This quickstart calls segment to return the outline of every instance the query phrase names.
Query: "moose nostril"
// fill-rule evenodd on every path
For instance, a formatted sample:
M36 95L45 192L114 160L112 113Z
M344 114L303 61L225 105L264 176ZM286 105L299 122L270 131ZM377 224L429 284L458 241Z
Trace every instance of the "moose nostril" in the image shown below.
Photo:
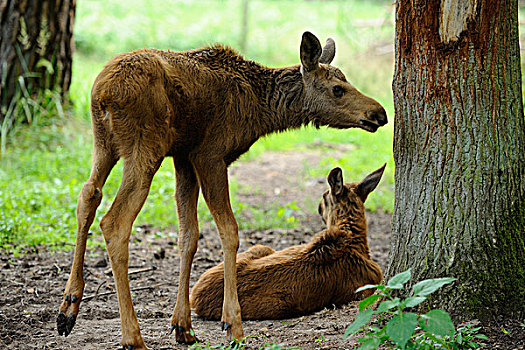
M372 112L369 116L370 118L371 119L377 121L380 126L382 126L386 124L388 122L386 113L384 109L380 109L382 110Z

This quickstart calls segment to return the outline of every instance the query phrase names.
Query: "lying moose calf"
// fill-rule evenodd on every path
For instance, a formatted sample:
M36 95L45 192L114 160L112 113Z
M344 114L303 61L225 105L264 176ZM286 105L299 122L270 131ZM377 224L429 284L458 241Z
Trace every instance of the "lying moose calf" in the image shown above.
M381 282L382 272L379 265L371 260L367 239L367 226L364 203L369 193L374 190L380 180L386 164L370 174L360 183L343 183L342 172L340 168L333 169L328 176L329 190L325 192L319 206L319 212L328 227L315 236L309 243L290 247L284 250L275 252L272 248L260 244L237 256L238 295L243 319L282 319L307 314L331 305L342 305L350 301L364 298L371 294L372 290L355 293L356 289L366 284L377 284ZM205 318L217 320L221 318L223 294L223 262L204 273L192 289L190 301L197 314Z

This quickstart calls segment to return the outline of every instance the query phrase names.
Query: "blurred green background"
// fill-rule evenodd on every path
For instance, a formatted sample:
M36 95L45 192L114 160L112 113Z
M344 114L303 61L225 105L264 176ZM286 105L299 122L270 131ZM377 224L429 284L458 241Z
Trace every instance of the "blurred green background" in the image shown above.
M89 110L89 92L95 78L105 63L116 53L147 47L175 50L185 50L220 42L234 47L247 58L274 67L299 63L298 52L302 32L309 29L323 41L330 36L336 40L337 52L333 65L338 66L358 89L378 100L387 110L390 123L373 135L357 129L343 130L305 128L268 137L257 142L241 160L253 159L267 150L282 151L301 150L314 143L322 145L348 144L352 145L347 157L332 158L326 147L326 157L317 168L308 169L309 176L324 176L333 166L342 166L346 179L358 179L385 162L389 164L381 186L367 204L369 209L391 212L393 207L393 161L392 157L393 111L391 83L393 68L394 5L389 1L372 0L320 1L291 0L277 1L250 0L164 1L130 0L126 1L78 0L74 31L76 50L73 61L73 79L70 91L71 105L63 106L51 91L44 98L46 103L34 108L32 125L17 126L3 142L4 148L0 161L0 244L10 248L43 243L60 246L67 242L73 242L76 229L75 213L77 196L90 171L91 137ZM176 231L177 224L172 161L167 159L155 177L149 197L135 224L149 224L160 229L160 234ZM297 220L283 220L283 216L293 216L296 209L311 213L316 208L298 208L293 204L265 203L264 208L238 203L236 193L241 190L236 181L231 182L232 203L241 228L264 228L300 225ZM98 231L98 221L107 210L120 184L121 168L117 165L104 188L104 199L91 230ZM200 200L199 213L201 223L212 221L205 204Z

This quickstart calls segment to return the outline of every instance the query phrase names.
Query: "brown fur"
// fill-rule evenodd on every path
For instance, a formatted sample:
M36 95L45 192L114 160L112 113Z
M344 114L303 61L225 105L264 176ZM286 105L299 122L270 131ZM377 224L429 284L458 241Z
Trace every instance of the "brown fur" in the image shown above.
M238 293L243 319L283 319L307 314L331 305L339 306L354 300L358 300L371 294L372 290L355 293L356 289L366 284L379 284L382 278L382 273L378 264L371 260L367 240L367 227L363 202L371 188L375 187L381 176L383 168L373 175L375 183L366 191L365 197L357 190L363 183L345 184L340 194L335 195L334 187L324 195L320 207L320 213L327 222L328 227L314 237L309 243L292 247L276 252L268 246L256 245L237 256L237 271ZM221 315L221 304L223 293L223 263L204 273L193 288L190 300L197 314L208 319L219 319ZM331 176L338 176L332 171Z
M176 196L179 221L179 245L181 260L177 300L172 319L177 341L189 343L195 340L191 330L189 298L189 274L199 235L196 211L198 196L201 190L219 231L225 256L226 278L222 319L229 336L241 339L243 335L236 285L235 262L238 245L238 227L231 208L228 190L227 166L250 148L258 138L269 133L298 127L312 123L340 128L359 127L372 132L386 123L386 114L379 103L363 95L350 85L338 69L329 65L335 51L334 41L328 41L324 52L313 34L306 32L301 43L301 65L276 69L263 67L254 62L246 60L229 48L220 45L186 52L176 52L148 49L118 55L106 65L96 79L91 92L91 109L94 144L91 175L81 191L77 206L77 237L74 260L57 321L58 332L67 336L74 324L84 290L83 263L88 231L101 200L104 182L118 159L124 158L123 180L113 204L100 223L106 242L116 284L121 316L122 345L145 349L131 299L127 270L129 257L128 246L132 225L147 196L153 176L166 156L173 157L176 176ZM336 84L344 89L344 96L337 97L332 89Z

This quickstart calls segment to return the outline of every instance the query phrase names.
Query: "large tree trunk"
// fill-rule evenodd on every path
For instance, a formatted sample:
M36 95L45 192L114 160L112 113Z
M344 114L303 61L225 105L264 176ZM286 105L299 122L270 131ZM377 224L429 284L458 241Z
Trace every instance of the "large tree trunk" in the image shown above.
M73 46L73 27L75 14L76 0L0 0L0 87L1 93L0 106L1 110L0 117L0 123L9 105L15 96L20 75L25 77L25 85L31 87L33 91L44 89L59 89L63 94L68 91L71 80L71 69Z
M396 186L392 246L387 277L412 267L413 281L434 277L458 277L457 282L437 295L433 302L460 318L475 317L485 319L496 313L523 318L525 313L525 127L522 98L518 36L518 9L516 0L398 0L396 8L396 61L394 81L395 127L394 156L396 165L395 180Z

